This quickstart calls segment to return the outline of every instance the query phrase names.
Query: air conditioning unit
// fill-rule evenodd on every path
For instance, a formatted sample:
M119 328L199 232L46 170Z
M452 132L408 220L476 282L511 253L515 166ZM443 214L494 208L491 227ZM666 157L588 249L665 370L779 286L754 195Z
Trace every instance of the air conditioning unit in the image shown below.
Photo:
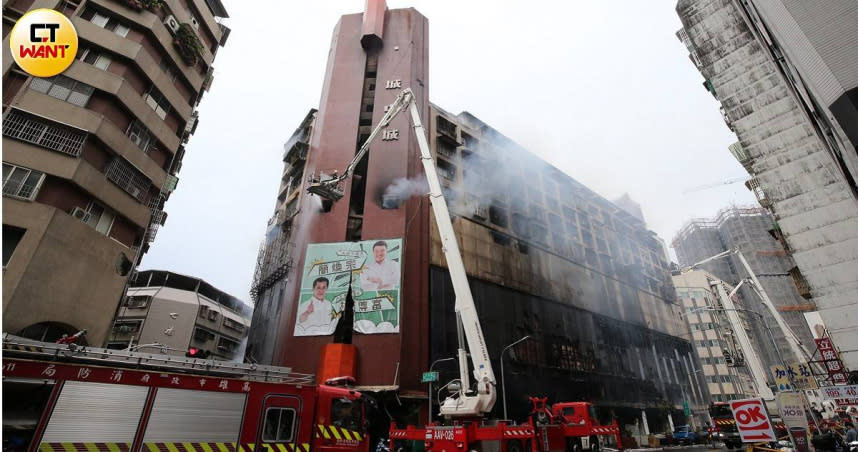
M199 29L199 22L195 17L191 17L190 22L191 26L196 30L198 31Z
M75 207L72 211L71 214L74 218L78 219L83 222L85 222L89 221L90 215L90 213L86 210L79 207Z
M186 124L184 131L188 134L193 134L196 128L197 123L198 119L198 114L195 110L190 116Z
M168 15L164 21L164 25L174 34L179 31L180 25L176 18L172 15Z

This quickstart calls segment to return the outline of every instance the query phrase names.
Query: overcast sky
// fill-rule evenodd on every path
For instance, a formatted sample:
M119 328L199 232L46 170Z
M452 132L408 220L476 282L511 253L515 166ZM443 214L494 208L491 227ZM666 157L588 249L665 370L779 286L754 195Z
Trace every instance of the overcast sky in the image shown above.
M754 204L754 198L740 182L686 193L689 189L747 175L726 148L737 139L721 119L718 102L702 87L703 80L674 34L682 26L675 12L675 0L554 1L388 0L389 9L414 7L429 19L429 100L450 112L468 111L607 199L616 199L625 192L641 204L648 226L668 242L689 218L713 215L729 204ZM340 15L362 12L365 1L225 1L232 33L216 58L214 84L199 106L200 124L187 147L178 187L166 206L169 217L140 268L164 269L202 278L223 291L248 301L257 251L275 204L282 167L283 145L309 110L318 106L332 31Z

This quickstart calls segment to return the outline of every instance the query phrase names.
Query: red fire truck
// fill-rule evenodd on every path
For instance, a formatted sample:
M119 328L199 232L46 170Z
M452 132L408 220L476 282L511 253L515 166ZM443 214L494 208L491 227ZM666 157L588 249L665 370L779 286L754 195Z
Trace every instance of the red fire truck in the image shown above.
M228 452L245 451L287 452L367 452L369 439L366 430L364 396L348 387L314 383L314 375L293 373L287 368L230 363L218 361L39 342L3 334L3 451L112 451Z
M515 425L504 422L493 423L465 422L460 425L447 426L431 424L423 428L407 427L403 429L391 425L390 436L394 450L408 449L404 443L411 441L423 442L425 450L452 452L470 450L477 441L483 444L495 443L498 451L511 452L579 452L583 450L598 451L602 444L611 443L603 437L613 438L613 446L622 451L620 430L615 420L610 425L599 425L594 406L586 402L565 402L547 406L545 398L536 398L530 397L534 409L526 423Z
M710 429L710 436L713 441L724 442L726 449L742 448L742 441L733 416L729 403L725 402L713 402L710 406L709 412L713 423ZM778 418L772 418L772 426L775 434L779 439L788 436L788 427ZM809 418L809 424L812 432L816 431L815 423Z

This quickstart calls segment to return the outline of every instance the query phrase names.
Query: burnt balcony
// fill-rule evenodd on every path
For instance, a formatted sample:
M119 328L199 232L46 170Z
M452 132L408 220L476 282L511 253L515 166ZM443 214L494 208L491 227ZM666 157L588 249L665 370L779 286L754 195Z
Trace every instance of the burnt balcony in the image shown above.
M449 140L458 145L458 141L456 129L456 125L452 122L448 120L441 116L437 116L436 129L439 137L445 138Z
M296 131L284 145L284 154L283 161L289 164L293 164L299 161L306 160L309 148L310 128L301 128Z

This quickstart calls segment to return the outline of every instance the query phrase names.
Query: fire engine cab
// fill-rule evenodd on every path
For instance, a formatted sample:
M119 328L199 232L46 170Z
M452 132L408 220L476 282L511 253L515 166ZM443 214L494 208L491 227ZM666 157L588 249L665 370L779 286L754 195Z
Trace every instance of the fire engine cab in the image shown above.
M112 451L228 452L243 451L289 452L367 452L369 439L366 430L364 396L346 386L314 383L314 375L294 373L288 368L231 363L218 361L39 342L3 334L3 450L60 452L75 451Z

